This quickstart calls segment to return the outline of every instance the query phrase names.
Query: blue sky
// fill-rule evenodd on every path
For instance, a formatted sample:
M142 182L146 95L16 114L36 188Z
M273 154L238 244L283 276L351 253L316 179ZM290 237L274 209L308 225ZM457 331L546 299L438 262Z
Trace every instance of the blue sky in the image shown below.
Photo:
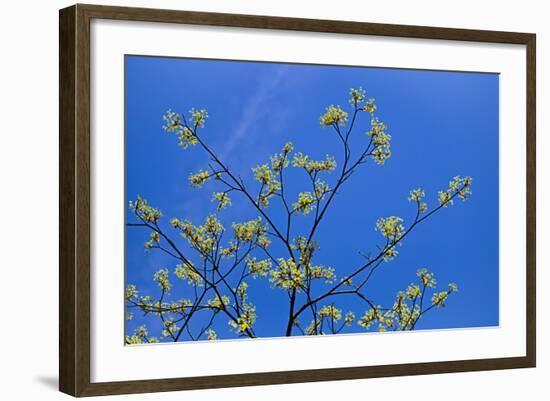
M429 207L437 204L437 190L445 189L454 175L473 176L473 195L468 201L443 210L418 227L403 243L395 260L381 266L364 291L378 304L391 306L396 293L413 281L417 270L424 266L435 273L441 290L450 282L456 282L461 290L449 300L448 306L427 315L418 323L417 329L463 328L498 325L498 210L498 119L499 78L497 74L426 71L340 66L330 66L126 56L126 200L133 200L139 193L165 214L164 228L171 217L188 218L197 224L216 209L211 199L214 186L197 189L189 187L188 174L207 167L208 157L198 148L181 149L174 135L162 131L162 116L168 108L185 113L192 107L207 109L210 116L202 135L228 166L242 176L248 185L253 185L251 167L264 163L290 139L298 150L320 159L328 153L341 160L341 152L334 131L319 126L319 116L330 103L348 107L348 88L362 86L376 101L378 118L388 125L392 138L392 156L383 167L370 162L360 167L336 197L317 234L321 247L317 254L319 263L333 266L340 277L362 262L359 252L374 252L383 239L374 229L377 218L392 215L402 216L406 224L414 218L415 208L407 200L409 189L424 188ZM158 252L144 253L143 245L149 234L141 228L126 227L126 282L137 284L141 294L158 295L158 288L151 278L159 267L174 269L175 260ZM265 280L249 281L251 299L257 308L256 334L265 338L282 335L289 298ZM233 207L220 213L220 218L228 228L232 221L241 221L257 217L242 198L234 197ZM151 335L159 335L157 318L136 314L127 324L127 333L146 322ZM369 119L365 112L357 123L352 145L358 146L366 142ZM335 304L360 316L365 310L365 306L350 298L339 298ZM291 173L287 185L295 189L294 195L307 187L303 175ZM214 327L220 338L233 338L226 320L222 316ZM297 232L311 225L311 217L297 217ZM185 285L174 285L173 299L184 298ZM363 328L353 325L347 332L362 332ZM275 205L269 213L276 215L282 210ZM135 221L127 212L128 223Z

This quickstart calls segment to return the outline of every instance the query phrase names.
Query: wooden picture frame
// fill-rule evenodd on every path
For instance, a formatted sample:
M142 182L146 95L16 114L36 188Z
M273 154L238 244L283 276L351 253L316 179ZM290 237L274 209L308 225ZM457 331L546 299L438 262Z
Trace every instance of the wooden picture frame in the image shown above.
M536 228L535 123L536 119L535 98L535 58L536 38L534 34L337 21L244 15L86 5L79 4L60 10L59 22L60 32L59 118L60 124L60 165L59 238L60 266L59 385L60 391L75 396L87 396L260 385L337 380L534 367L536 359L536 281L535 272ZM373 366L226 375L92 383L90 379L91 345L90 322L90 208L90 21L95 18L102 19L267 29L446 40L514 44L526 45L527 152L526 281L526 356L516 357Z

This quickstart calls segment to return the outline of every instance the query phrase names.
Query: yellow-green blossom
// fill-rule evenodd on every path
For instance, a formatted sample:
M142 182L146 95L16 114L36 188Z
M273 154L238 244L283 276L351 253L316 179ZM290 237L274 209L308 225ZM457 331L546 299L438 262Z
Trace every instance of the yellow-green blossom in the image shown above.
M269 185L274 179L275 181L275 175L268 165L266 164L262 164L264 165L259 165L253 168L252 171L253 171L255 175L255 179L265 185Z
M318 179L315 183L315 191L314 189L315 196L317 200L322 200L326 194L327 193L328 193L330 189L328 185L323 181Z
M417 188L410 191L409 194L408 200L412 202L416 202L417 204L418 209L418 213L423 213L428 209L427 205L423 200L425 196L425 192L421 188Z
M320 120L321 126L330 126L335 124L337 125L344 126L348 119L348 113L343 110L340 106L331 105L326 108L326 112L322 115L321 114Z
M264 207L268 207L270 198L275 195L277 191L281 189L281 183L277 180L274 171L266 164L257 166L251 170L255 173L255 179L261 183L262 183L262 191L259 197L258 201L260 205Z
M188 178L190 185L197 188L201 188L212 176L208 171L201 170L198 171L200 172L194 173L190 173Z
M449 293L456 292L458 291L458 287L456 283L449 283L448 286L448 291Z
M199 286L203 286L203 280L201 276L193 265L189 263L185 262L185 263L177 265L174 274L182 280L187 280L188 284Z
M170 291L171 288L171 284L169 280L169 273L167 269L160 269L155 273L153 277L154 281L156 281L161 289L166 292Z
M271 240L265 235L260 235L262 236L258 237L257 242L258 246L259 246L264 249L265 249L271 244Z
M199 142L194 132L188 127L184 124L182 124L182 117L180 114L176 113L169 109L163 117L166 125L163 125L163 129L168 132L174 132L178 137L179 145L185 149L189 146L192 146Z
M216 295L213 299L209 300L208 301L208 305L213 308L218 309L224 309L228 306L230 305L230 299L227 295L222 295L221 299Z
M220 249L220 253L223 258L227 258L235 255L236 252L238 248L237 246L238 245L233 242L231 242L228 247L222 248Z
M182 299L180 300L171 302L169 308L170 308L172 312L178 312L183 313L185 314L187 310L188 309L193 306L193 302L191 300L187 299Z
M294 167L304 168L308 173L330 172L336 169L337 165L335 159L331 155L326 155L324 160L312 160L306 155L298 151L294 156L292 163Z
M154 247L156 244L160 243L160 234L156 231L152 231L150 234L150 240L144 243L144 245L146 249L150 249Z
M438 192L438 200L440 205L446 207L454 203L453 197L456 196L464 201L469 198L472 193L471 188L472 178L467 176L468 177L455 176L449 183L449 188Z
M146 326L145 325L141 325L135 329L132 335L133 336L126 336L125 339L126 344L133 345L141 344L149 342L153 342L148 337L148 331Z
M371 98L363 105L362 109L368 112L372 115L377 108L376 104L375 103L375 99Z
M386 132L387 126L379 121L377 117L373 117L371 121L371 131L367 134L371 137L373 148L371 152L371 156L377 164L384 164L387 159L391 157L391 135Z
M305 274L301 270L294 260L290 259L286 260L283 258L277 258L278 265L270 271L270 282L272 282L275 287L286 289L297 289L303 286L305 278Z
M168 337L173 338L176 334L180 327L178 327L177 323L172 319L174 318L171 318L167 319L163 322L164 328L162 332L163 337Z
M446 291L441 291L443 292L438 292L433 295L431 300L433 305L437 306L438 307L442 307L446 306L445 302L447 298L449 293Z
M455 176L452 181L449 182L449 188L456 192L458 197L464 201L472 194L471 188L472 178L468 176L467 177Z
M288 155L291 153L294 148L292 142L287 142L284 146L282 152L278 154L273 155L270 159L271 163L271 167L274 172L278 173L289 165Z
M215 192L214 194L213 192L213 197L212 201L214 201L218 202L217 210L219 211L226 208L226 207L231 206L231 200L227 193L228 192Z
M205 258L212 253L219 237L225 229L214 214L207 216L204 224L196 226L188 220L179 223L177 226L181 231L181 235L188 240L189 244L200 252L201 257Z
M315 197L312 193L308 192L300 192L298 196L298 201L293 204L293 210L302 214L305 215L309 214L311 211L315 209L315 205L317 201Z
M377 306L376 309L370 308L372 309L367 310L363 316L357 321L358 325L365 328L365 329L369 329L373 323L377 320L380 315L380 311L381 307Z
M350 96L349 102L352 106L353 105L360 103L364 101L366 97L366 93L364 89L361 87L357 88L350 88L349 94Z
M411 283L407 288L406 290L406 294L407 298L412 300L419 296L420 296L421 292L420 286L416 285Z
M217 336L216 332L212 329L208 329L207 332L207 338L209 341L213 341L217 340Z
M128 299L128 300L137 298L138 294L138 291L136 285L132 284L130 284L126 287L125 294L125 298Z
M251 329L256 320L255 307L250 305L243 305L243 311L238 317L236 322L233 320L229 321L230 326L234 328L237 333L241 333Z
M376 225L376 230L381 232L382 235L392 244L400 240L405 232L405 228L402 224L403 220L399 217L395 216L391 216L384 218L378 218Z
M135 212L138 217L145 221L149 223L157 223L162 215L160 210L148 205L147 199L142 198L138 196L136 202L130 201L129 204L129 208Z
M268 275L270 270L272 266L272 262L268 259L257 261L256 257L246 258L246 264L249 269L250 273L252 274L253 278L257 278L260 276L264 277Z
M322 318L328 318L334 322L338 322L342 317L342 310L337 308L333 305L324 305L318 312L319 317Z
M265 234L265 228L260 217L256 218L258 219L248 221L241 223L233 223L232 227L233 227L235 233L235 237L239 239L242 242L255 242Z
M429 272L426 268L422 268L417 271L417 275L421 280L423 286L430 287L432 288L436 286L437 282L433 273Z
M346 314L344 319L345 321L346 326L351 326L351 325L355 319L355 315L353 311L348 311Z
M453 202L451 190L446 190L444 191L439 191L438 194L438 200L440 205L446 207L449 205L453 205L454 201Z
M325 283L330 284L334 282L336 278L335 270L331 267L326 267L322 265L319 265L310 267L309 272L311 279L324 279Z
M208 113L205 109L201 109L197 110L193 108L189 111L190 117L190 122L196 127L204 127L206 120L208 117Z

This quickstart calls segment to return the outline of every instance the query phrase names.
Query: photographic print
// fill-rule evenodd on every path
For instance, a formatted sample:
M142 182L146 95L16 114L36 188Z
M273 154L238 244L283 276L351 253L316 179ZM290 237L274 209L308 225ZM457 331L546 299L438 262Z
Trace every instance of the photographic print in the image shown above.
M302 64L125 55L125 317L125 345L156 343L379 333L490 327L499 326L499 74L354 66Z

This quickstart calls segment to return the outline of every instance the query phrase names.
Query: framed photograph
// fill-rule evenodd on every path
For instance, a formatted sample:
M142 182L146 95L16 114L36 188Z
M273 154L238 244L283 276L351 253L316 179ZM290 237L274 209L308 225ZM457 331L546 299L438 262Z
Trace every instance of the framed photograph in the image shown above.
M60 10L60 390L74 396L84 396L535 367L535 34L83 5Z

